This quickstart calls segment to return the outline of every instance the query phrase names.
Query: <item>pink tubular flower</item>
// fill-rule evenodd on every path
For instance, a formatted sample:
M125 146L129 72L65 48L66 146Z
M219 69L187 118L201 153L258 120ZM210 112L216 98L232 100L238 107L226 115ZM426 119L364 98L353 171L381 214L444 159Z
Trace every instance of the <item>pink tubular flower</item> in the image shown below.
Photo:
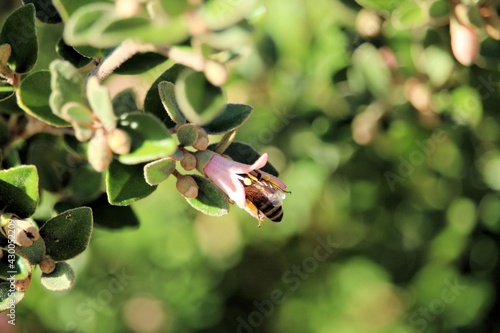
M286 186L280 179L265 172L258 170L267 164L268 155L264 154L256 161L251 165L249 165L233 161L211 151L210 150L196 152L198 162L197 167L199 171L203 173L218 187L223 191L239 206L261 221L265 216L251 201L248 197L246 188L250 187L248 181L254 179L264 186L259 188L268 188L273 191L268 193L272 196L276 192L277 202L270 198L269 202L281 207L281 199L285 197L283 193ZM251 176L251 173L258 173L257 177Z

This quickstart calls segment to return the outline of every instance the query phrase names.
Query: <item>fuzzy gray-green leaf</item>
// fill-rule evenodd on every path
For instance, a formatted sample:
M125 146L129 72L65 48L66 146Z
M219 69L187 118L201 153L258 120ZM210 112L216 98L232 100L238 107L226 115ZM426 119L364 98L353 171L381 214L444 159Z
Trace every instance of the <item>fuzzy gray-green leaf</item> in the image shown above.
M41 278L41 282L44 287L50 290L55 291L60 291L70 289L74 283L75 279L75 274L73 270L69 264L65 262L57 262L55 270L53 272L46 274L42 274Z
M196 209L205 214L212 216L222 216L227 214L229 210L229 202L227 197L225 193L216 186L210 181L204 177L197 175L191 175L195 180L199 188L197 197L193 199L186 199L191 206Z
M72 258L84 251L90 241L93 225L92 209L85 207L80 207L74 209L68 210L54 217L46 222L40 229L40 236L44 239L46 246L46 254L56 261L67 260Z

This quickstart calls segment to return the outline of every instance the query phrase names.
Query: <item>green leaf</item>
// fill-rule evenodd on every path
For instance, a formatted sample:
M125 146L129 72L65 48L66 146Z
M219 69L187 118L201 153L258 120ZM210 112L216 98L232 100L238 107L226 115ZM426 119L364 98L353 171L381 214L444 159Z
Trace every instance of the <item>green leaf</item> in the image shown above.
M227 197L225 193L216 186L210 181L204 177L197 175L191 175L195 180L199 188L197 197L193 199L186 199L191 206L201 212L208 215L213 216L222 216L227 214L229 210L229 202Z
M359 5L365 8L377 11L390 12L394 11L399 6L404 3L404 1L384 0L355 0Z
M25 165L5 170L0 170L0 207L2 207L2 211L13 213L23 218L31 216L34 212L37 206L39 198L38 187L38 175L36 167L32 165Z
M229 156L233 160L241 163L248 164L253 164L261 155L254 148L249 145L245 143L239 142L232 142L229 147L222 153ZM277 177L279 176L278 171L268 162L261 170ZM213 144L208 147L208 149L213 150L216 146L216 144Z
M483 110L481 97L476 89L469 86L461 86L453 90L452 95L452 115L456 122L460 124L465 124L470 126L475 127L481 122Z
M93 120L94 120L92 112L86 106L76 102L68 102L63 106L62 113L66 119L70 120L72 123L76 123L88 125L92 125Z
M73 201L68 198L64 198L62 201L58 201L53 207L54 212L55 214L59 214L63 212L72 209L77 208L81 205L79 205Z
M53 126L64 127L69 126L68 122L53 113L49 103L49 98L51 94L51 75L49 71L44 70L32 73L31 73L22 80L18 92L17 90L18 104L23 110L29 114Z
M109 203L119 206L125 206L146 197L156 190L156 186L151 186L144 180L143 169L145 164L125 165L115 160L113 160L109 167L106 177L106 190Z
M391 76L390 71L378 50L371 44L365 43L356 49L352 57L352 61L354 69L361 77L369 91L376 97L382 98L390 92L391 82L390 84Z
M245 27L245 25L235 25L222 30L212 31L203 37L203 42L215 49L224 51L212 54L208 57L212 60L224 64L241 57L241 50L236 49L234 45L239 45L252 40L252 32ZM267 66L274 66L278 58L275 42L268 36L263 36L263 38L258 46L261 55Z
M5 279L13 275L14 275L15 279L25 279L31 275L31 266L29 262L26 258L20 256L16 253L13 255L15 256L14 261L10 261L12 260L8 253L7 249L2 249L3 255L0 259L0 277Z
M130 206L113 206L109 204L105 193L95 201L89 204L93 212L95 226L111 229L134 228L139 228L139 221L133 210Z
M140 37L145 37L149 34L155 32L155 31L149 18L143 17L130 17L126 18L110 17L109 16L105 26L101 27L96 25L96 29L94 31L94 35L98 33L97 27L99 30L99 36L101 37L98 41L94 41L91 45L101 47L108 47L116 45L128 38L133 38L147 41Z
M25 112L18 106L16 95L12 94L6 99L0 100L0 114L22 114ZM1 92L0 95L0 99L2 95L2 93ZM2 85L0 82L0 87L2 87Z
M434 19L443 19L447 18L450 12L450 8L447 2L446 1L438 0L434 0L428 7L428 12L430 17Z
M95 199L102 193L101 186L103 182L103 177L102 173L96 171L88 164L84 163L75 168L74 172L71 173L71 178L67 188L73 200L76 200L77 202L84 203L91 201Z
M194 144L197 140L199 135L199 131L200 131L197 125L190 123L186 124L184 124L179 127L176 134L180 145L185 146L190 146Z
M35 8L33 4L29 4L19 8L10 14L10 15L5 22L0 35L0 45L7 43L11 45L12 49L12 53L8 62L16 73L26 73L30 71L36 63L38 55L38 42L35 27Z
M480 52L480 57L484 59L488 67L496 67L500 66L500 60L497 55L500 54L500 43L496 40L492 38L488 37L481 40L479 52Z
M92 58L102 58L104 55L104 50L103 50L99 48L95 48L87 45L76 45L78 46L73 46L75 50L83 56L85 57Z
M403 1L393 12L391 16L392 21L394 26L402 30L406 30L415 27L420 26L427 23L427 18L424 14L423 8L420 4L415 1Z
M475 26L480 29L484 28L485 24L485 20L482 16L481 11L481 6L477 3L475 3L475 4L471 6L467 6L467 17L470 23L471 23Z
M183 124L186 122L186 118L180 109L177 103L175 95L175 85L171 82L163 81L158 84L159 95L162 103L171 120L178 124Z
M24 297L25 296L25 292L17 291L12 292L12 290L10 286L10 282L0 282L0 312L7 311L11 308L15 308L15 306L14 305L19 303Z
M178 43L184 40L189 36L187 22L183 17L173 18L163 23L151 21L149 18L137 17L124 18L116 17L109 18L102 24L96 25L93 31L95 38L87 42L91 45L99 47L110 47L116 45L129 38L133 38L146 43L151 43L163 45L170 45Z
M82 45L87 45L96 46L87 42L96 37L94 31L96 26L103 23L110 18L114 10L114 5L110 3L91 3L80 7L73 12L68 18L65 27L63 35L64 40L71 45L75 46Z
M76 68L67 61L55 60L50 64L51 82L50 87L52 90L49 101L50 106L55 114L60 115L62 114L62 109L65 104L69 102L76 102L82 104L86 104L85 98L83 97L84 85L84 81Z
M56 45L56 51L59 55L61 57L65 60L69 62L77 68L83 67L89 64L93 59L85 56L81 54L71 46L67 45L62 38L61 38Z
M141 113L130 113L121 118L119 123L119 127L125 130L130 136L132 140L130 153L117 156L120 162L127 164L133 164L150 161L155 159L167 157L176 150L176 145L164 125L153 115Z
M158 85L164 81L175 83L182 70L185 68L184 66L179 64L175 64L164 72L157 78L149 89L145 97L144 104L144 110L149 113L153 114L170 129L175 127L176 123L170 118L168 114L163 107L162 102L160 98Z
M455 60L452 57L449 52L435 46L429 46L424 50L425 58L425 71L429 78L432 84L436 87L440 87L446 83L450 78L453 73Z
M36 12L36 16L41 22L52 24L59 23L62 21L60 16L56 9L53 5L51 0L22 0L23 4L31 3L35 6Z
M138 103L137 102L135 93L131 87L120 92L113 98L112 103L112 107L116 116L119 117L128 113L137 112L139 111Z
M63 135L62 138L62 143L64 148L74 155L81 159L86 159L87 157L87 151L88 143L86 142L81 142L77 140L75 136L71 135Z
M211 121L222 112L224 105L224 97L221 88L213 85L208 81L203 73L187 69L181 73L175 84L175 94L178 105L189 121L199 125L203 125Z
M74 283L75 279L75 274L73 270L69 264L65 262L57 262L54 271L48 274L42 274L41 278L41 282L43 286L49 290L56 291L61 291L66 290L71 288Z
M21 161L20 152L17 150L12 149L8 151L8 153L4 156L2 156L2 163L7 167L13 167L18 166L23 163Z
M74 165L70 165L69 162L71 159L68 153L62 146L61 138L46 134L40 134L31 140L28 149L27 158L27 162L36 166L40 179L40 187L51 192L58 192L66 185L70 174L73 170Z
M109 132L116 128L116 117L114 114L112 104L109 93L109 91L106 87L99 84L99 80L95 77L90 77L87 82L87 95L89 103L93 111L97 116L103 125L105 129Z
M88 245L92 233L93 223L92 210L87 207L81 207L66 211L54 217L46 222L39 230L40 236L44 239L46 247L46 254L56 261L68 260L74 257L84 251Z
M57 10L61 16L64 21L67 22L69 18L75 11L84 6L88 5L92 3L100 2L104 2L113 3L115 0L88 0L84 1L66 0L51 0L54 6Z
M252 11L258 6L258 2L254 0L233 0L229 1L225 0L214 0L205 2L200 12L200 17L210 30L220 30L234 25L246 17L251 15Z
M27 259L31 265L35 265L39 263L45 255L46 250L44 241L42 238L38 238L31 246L18 246L16 250L19 255Z
M161 4L166 13L170 16L178 16L182 14L189 8L189 4L187 0L178 0L174 1L168 0L161 0Z
M149 185L157 185L167 179L170 174L175 170L176 164L175 160L168 158L164 158L149 163L144 166L144 177L146 181Z
M64 31L64 39L72 45L89 45L100 48L106 48L115 46L127 39L132 38L139 41L164 45L168 45L182 41L188 37L188 30L187 21L182 18L173 18L167 21L161 22L154 22L147 18L138 16L125 18L116 14L112 4L104 3L93 3L81 7L70 16Z
M166 57L157 53L149 52L139 53L134 55L129 59L122 64L114 72L115 74L130 75L140 74L144 72L148 71L166 61L167 59Z
M201 127L209 134L223 134L235 129L241 126L249 117L252 112L253 108L251 106L243 104L227 104L223 112L213 120L207 124Z

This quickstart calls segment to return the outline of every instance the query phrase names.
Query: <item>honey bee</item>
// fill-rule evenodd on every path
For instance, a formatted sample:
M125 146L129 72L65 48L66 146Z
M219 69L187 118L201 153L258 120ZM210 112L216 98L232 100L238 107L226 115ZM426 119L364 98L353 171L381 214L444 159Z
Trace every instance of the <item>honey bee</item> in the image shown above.
M283 217L283 213L282 204L288 191L284 191L272 178L267 175L262 173L258 170L254 170L247 174L241 176L241 181L244 186L247 204L247 207L252 211L257 214L260 226L262 221L266 218L274 222L280 222Z

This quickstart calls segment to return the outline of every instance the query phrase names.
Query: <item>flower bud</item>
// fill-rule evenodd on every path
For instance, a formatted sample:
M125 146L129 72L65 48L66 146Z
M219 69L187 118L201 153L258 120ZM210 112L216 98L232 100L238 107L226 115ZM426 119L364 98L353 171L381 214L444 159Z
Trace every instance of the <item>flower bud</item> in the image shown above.
M17 291L26 291L28 288L30 284L31 280L31 275L23 279L15 280L15 282L14 284Z
M177 182L176 185L177 189L184 197L192 199L192 198L196 198L198 195L198 186L195 180L192 176L186 175L182 175L177 178Z
M381 16L372 11L365 9L361 9L358 13L356 17L355 26L356 24L356 29L361 36L367 38L371 38L375 37L380 34L383 24L383 20Z
M180 160L181 165L186 171L190 171L196 168L196 157L191 153L187 151L183 151L183 157L181 161Z
M17 220L17 226L18 224L16 242L21 246L29 246L33 244L37 240L41 237L36 226L32 222L24 220Z
M171 155L168 157L175 161L180 161L182 160L184 156L183 154L183 150L182 150L178 147L175 152Z
M112 152L108 145L107 139L103 129L98 129L90 141L88 147L88 158L89 162L96 171L101 172L105 170L109 165L113 157Z
M432 92L430 88L426 85L415 78L411 78L405 81L404 88L404 93L409 102L413 105L414 108L421 112L428 112L432 110Z
M119 16L124 17L128 17L126 18L132 17L140 13L140 2L136 0L116 0L115 3L115 11Z
M48 274L52 273L55 269L56 267L56 263L53 259L46 257L40 261L38 265L39 265L40 269L43 273Z
M196 140L193 144L192 146L197 149L200 150L205 150L208 148L209 142L208 136L204 130L200 128L198 130L198 136Z
M40 235L38 229L33 222L25 220L20 219L12 214L3 214L2 217L2 231L8 239L18 245L23 246L31 246L34 242L40 238Z
M198 138L198 126L194 124L190 123L186 124L184 124L179 127L177 131L177 136L179 141L182 146L190 146L194 144Z
M374 102L367 107L364 111L356 115L353 120L352 124L353 138L356 143L362 145L366 145L372 142L377 135L379 131L380 124L379 122L382 117L384 113L383 108L379 103Z
M127 132L121 129L117 128L107 135L107 140L109 147L114 153L119 155L126 154L130 152L131 144L131 139Z
M0 66L2 66L6 65L11 55L12 49L11 45L9 44L3 44L1 45L0 46Z
M227 70L225 66L218 62L211 60L207 60L205 63L204 73L209 82L216 86L222 86L228 79L229 75Z
M465 66L470 66L474 61L478 54L479 50L479 39L477 31L473 26L465 26L459 23L455 18L451 17L450 20L450 24L451 46L454 57L456 58L458 62Z
M205 33L209 30L206 23L205 22L201 16L201 15L194 13L189 13L186 18L187 20L189 33L193 36L200 35Z

